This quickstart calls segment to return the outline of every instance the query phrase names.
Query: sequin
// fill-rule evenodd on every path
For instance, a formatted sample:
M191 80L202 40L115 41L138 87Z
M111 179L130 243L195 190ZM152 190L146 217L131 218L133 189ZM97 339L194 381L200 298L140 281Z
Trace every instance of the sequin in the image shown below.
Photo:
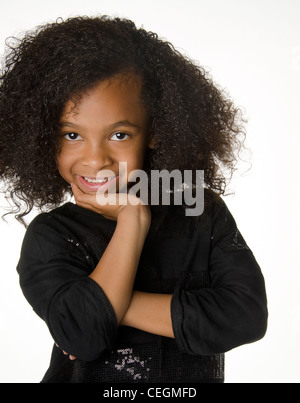
M106 360L105 364L116 369L116 370L121 372L125 372L131 376L132 380L136 381L137 380L145 380L149 379L150 369L147 364L153 357L149 357L148 360L142 359L138 356L133 354L133 348L126 348L124 349L118 349L116 352L117 356L117 360L113 362Z

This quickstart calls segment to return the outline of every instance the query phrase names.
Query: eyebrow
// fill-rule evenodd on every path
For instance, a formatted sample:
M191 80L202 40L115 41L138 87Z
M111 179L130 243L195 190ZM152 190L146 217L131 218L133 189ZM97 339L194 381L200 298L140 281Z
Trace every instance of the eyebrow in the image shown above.
M131 121L126 120L122 120L114 123L106 127L109 129L114 129L120 126L126 126L135 128L139 129L140 127L136 124L129 122ZM59 124L60 127L67 126L67 127L80 128L80 125L78 125L75 123L70 122L66 121L61 121Z

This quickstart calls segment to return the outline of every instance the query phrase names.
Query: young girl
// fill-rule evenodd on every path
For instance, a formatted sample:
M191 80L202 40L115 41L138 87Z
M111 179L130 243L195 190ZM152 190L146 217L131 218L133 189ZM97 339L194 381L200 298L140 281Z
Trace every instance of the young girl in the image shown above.
M236 160L235 154L241 145L242 126L238 119L238 111L201 69L151 32L136 28L131 21L119 19L79 17L42 26L10 46L1 75L0 102L0 174L6 186L5 190L16 206L13 211L21 223L34 206L45 210L28 225L18 266L22 291L35 311L46 323L55 342L50 366L41 382L89 383L116 382L222 382L224 378L224 352L263 337L266 331L267 309L264 280L258 264L238 230L233 218L221 197L225 190L224 168L233 171ZM121 184L120 162L128 165L124 184L129 184L129 173L137 169L150 173L154 170L204 170L205 194L203 215L187 216L186 205L150 205L133 196L134 202L124 193L117 193L114 203L100 204L97 195ZM66 202L66 195L74 195L76 203Z

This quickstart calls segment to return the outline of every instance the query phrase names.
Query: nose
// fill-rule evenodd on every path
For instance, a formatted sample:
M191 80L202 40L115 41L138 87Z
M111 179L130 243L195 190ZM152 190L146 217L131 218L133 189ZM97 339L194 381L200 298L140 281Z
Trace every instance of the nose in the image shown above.
M82 165L91 169L91 173L95 174L99 171L110 166L113 161L113 159L107 147L102 143L94 142L96 143L86 144L83 150L81 159Z

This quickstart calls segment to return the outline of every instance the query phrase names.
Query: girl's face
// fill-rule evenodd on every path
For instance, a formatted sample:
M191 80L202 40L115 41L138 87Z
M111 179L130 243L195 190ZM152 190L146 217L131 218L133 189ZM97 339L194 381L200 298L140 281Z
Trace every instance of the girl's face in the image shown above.
M136 169L143 169L145 154L147 147L151 147L148 131L149 120L147 112L141 101L141 81L137 76L129 75L118 75L106 81L101 82L83 96L76 108L74 102L70 100L65 107L60 120L60 134L61 150L57 158L58 169L61 176L69 183L76 183L81 190L85 193L93 194L99 190L106 190L112 183L118 191L121 174L119 167L120 162L127 162L127 176L121 183L127 182L129 173Z

